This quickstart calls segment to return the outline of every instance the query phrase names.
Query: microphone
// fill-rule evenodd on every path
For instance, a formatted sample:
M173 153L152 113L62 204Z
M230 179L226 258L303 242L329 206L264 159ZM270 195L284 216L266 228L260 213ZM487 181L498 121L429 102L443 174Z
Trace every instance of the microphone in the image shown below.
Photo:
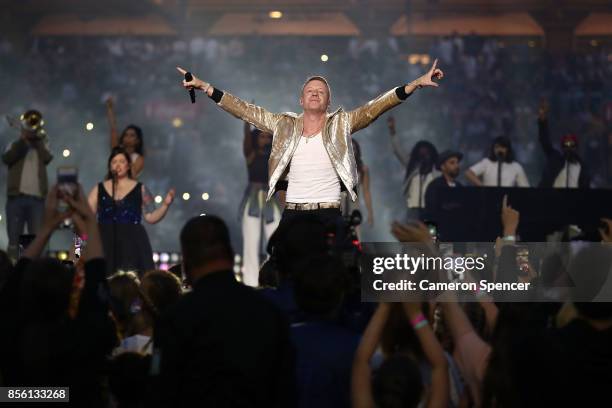
M191 103L195 103L195 99L196 99L195 95L195 91L192 87L192 89L189 89L189 94L191 102ZM184 77L185 81L189 82L193 80L193 77L191 73L190 72L186 72L184 75Z

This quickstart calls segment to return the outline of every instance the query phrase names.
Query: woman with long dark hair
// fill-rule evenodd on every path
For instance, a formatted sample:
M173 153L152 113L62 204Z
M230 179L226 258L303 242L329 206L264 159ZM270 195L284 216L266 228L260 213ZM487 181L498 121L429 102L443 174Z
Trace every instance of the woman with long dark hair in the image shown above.
M118 269L128 269L142 273L153 268L152 251L147 233L141 223L143 218L147 223L154 224L161 221L166 214L173 201L175 193L174 189L170 190L160 206L156 208L151 195L142 184L133 179L131 171L131 161L130 156L123 148L113 148L108 160L108 172L104 181L95 186L90 193L88 199L90 206L97 216L105 252L109 274L113 273Z
M396 134L395 119L389 116L388 123L394 153L400 162L406 169L404 180L404 195L406 200L407 210L407 220L420 219L425 208L425 194L429 183L439 176L440 172L436 169L435 165L438 160L438 152L435 146L430 142L423 140L418 141L413 148L408 156L402 148Z
M494 139L489 151L489 155L470 167L465 173L467 179L476 186L505 187L529 187L529 183L523 168L515 159L510 139L504 136L501 136Z
M127 125L120 135L119 135L117 131L116 119L113 107L114 107L112 98L110 98L106 101L107 111L107 116L110 127L110 133L111 149L118 147L122 147L130 155L130 159L132 164L131 171L134 178L138 178L144 169L144 157L143 134L142 130L140 127L133 124Z

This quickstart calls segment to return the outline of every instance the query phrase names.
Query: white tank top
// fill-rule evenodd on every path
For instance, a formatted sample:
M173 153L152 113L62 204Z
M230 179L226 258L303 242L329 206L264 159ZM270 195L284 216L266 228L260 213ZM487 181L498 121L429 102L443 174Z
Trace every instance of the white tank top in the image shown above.
M286 196L286 202L299 203L340 202L340 183L339 178L333 166L322 140L322 133L320 132L310 138L302 137L300 140L292 158L288 175L288 186Z

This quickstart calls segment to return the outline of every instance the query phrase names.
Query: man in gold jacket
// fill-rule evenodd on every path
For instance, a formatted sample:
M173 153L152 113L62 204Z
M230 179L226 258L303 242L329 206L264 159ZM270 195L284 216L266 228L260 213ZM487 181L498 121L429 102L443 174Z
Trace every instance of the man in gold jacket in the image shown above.
M262 131L273 134L272 149L268 164L269 182L267 201L281 186L281 182L287 180L286 203L281 223L291 216L303 211L313 211L324 220L329 221L340 214L340 190L345 187L354 202L357 197L355 189L359 181L351 140L351 134L366 127L386 111L399 104L418 88L439 86L433 79L442 79L444 73L437 68L437 59L427 73L406 85L391 89L362 106L347 112L341 108L328 113L331 97L331 90L326 79L319 76L309 77L303 85L300 101L304 113L272 113L263 108L242 100L228 93L217 89L193 75L190 81L183 80L184 88L202 90L223 109L238 118L250 123ZM187 71L176 67L184 75Z

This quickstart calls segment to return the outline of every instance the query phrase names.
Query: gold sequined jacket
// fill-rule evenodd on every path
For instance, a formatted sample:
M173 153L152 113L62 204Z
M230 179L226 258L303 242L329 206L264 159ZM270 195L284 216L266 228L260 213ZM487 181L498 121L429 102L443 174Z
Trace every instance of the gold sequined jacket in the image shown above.
M351 134L368 126L382 114L402 102L393 88L362 106L347 112L340 108L333 112L327 114L326 121L322 132L323 144L342 183L354 202L357 196L354 190L359 182L359 178L351 141ZM276 190L277 183L285 178L289 169L289 164L297 147L303 131L303 115L290 112L280 113L272 113L261 107L251 104L224 91L218 105L223 109L238 118L248 122L259 129L273 135L272 147L268 165L269 181L267 200L271 198Z

